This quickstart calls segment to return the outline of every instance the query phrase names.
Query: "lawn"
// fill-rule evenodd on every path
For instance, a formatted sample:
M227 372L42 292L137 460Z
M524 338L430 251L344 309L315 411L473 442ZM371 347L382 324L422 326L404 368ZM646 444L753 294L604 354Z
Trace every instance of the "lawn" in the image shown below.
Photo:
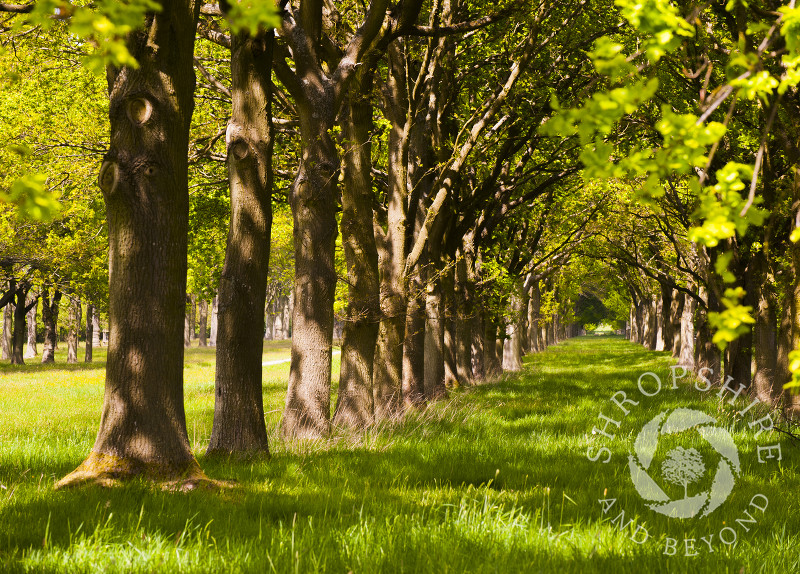
M494 383L453 391L450 398L394 424L387 424L360 436L339 430L328 442L288 446L277 433L289 363L264 366L264 396L272 459L251 463L203 459L213 416L214 350L193 348L187 352L185 371L187 421L190 439L202 467L210 477L237 481L234 487L220 491L167 492L136 483L113 489L90 488L53 492L53 483L78 465L91 447L99 420L103 379L102 349L93 365L0 366L0 571L105 572L609 572L796 572L800 570L800 502L796 447L790 438L749 426L765 414L760 405L738 415L750 402L743 396L731 406L712 392L698 392L686 378L672 390L668 355L649 352L616 336L574 338L526 359L523 372ZM681 407L706 412L733 435L742 465L731 494L720 507L706 517L670 518L651 510L634 489L627 461L639 429L661 412ZM688 430L665 438L666 449L681 440L715 463L711 447ZM650 370L664 382L660 394L646 398L637 388L637 377ZM601 412L621 423L605 428L614 440L590 432ZM620 390L639 404L623 403L629 412L624 418L609 398ZM286 357L286 343L274 343L265 350L265 363ZM610 463L588 460L589 449L609 448ZM756 462L774 451L763 449L780 441L782 461ZM672 500L683 497L687 485L664 484ZM694 489L712 489L713 472L695 482ZM663 463L666 455L658 450L651 469ZM652 377L645 379L645 391L652 389Z

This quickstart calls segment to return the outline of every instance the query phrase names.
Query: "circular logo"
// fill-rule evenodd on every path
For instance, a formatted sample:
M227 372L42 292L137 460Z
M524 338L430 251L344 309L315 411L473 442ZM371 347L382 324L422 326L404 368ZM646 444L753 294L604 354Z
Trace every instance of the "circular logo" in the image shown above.
M639 495L648 502L647 506L657 512L675 518L691 518L702 512L701 516L707 516L722 504L728 497L741 470L737 448L728 430L713 425L717 420L700 411L684 408L677 408L671 411L663 411L643 426L634 443L634 455L629 455L629 467L633 483ZM711 487L705 491L689 496L689 485L701 480L708 470L700 452L694 448L674 447L661 457L660 476L666 481L677 486L683 486L684 495L682 499L672 500L653 478L659 468L653 462L660 443L666 441L668 436L694 429L720 456Z

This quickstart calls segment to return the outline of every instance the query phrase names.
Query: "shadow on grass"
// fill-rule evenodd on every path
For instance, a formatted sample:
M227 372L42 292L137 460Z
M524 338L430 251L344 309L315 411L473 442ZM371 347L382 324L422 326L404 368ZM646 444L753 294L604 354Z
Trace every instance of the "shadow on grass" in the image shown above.
M2 501L1 557L11 570L26 568L32 548L73 559L79 524L83 533L102 532L98 539L105 545L135 545L160 535L176 549L191 524L216 542L197 542L209 556L221 554L240 565L236 569L257 571L268 557L278 571L290 569L302 554L307 561L298 570L439 572L449 563L453 571L633 572L728 571L800 558L798 548L785 552L776 541L777 533L798 531L797 499L785 495L799 491L793 449L787 446L784 466L767 475L743 477L725 507L711 517L681 526L649 510L633 488L626 465L631 437L656 411L646 404L626 418L619 432L621 439L607 443L614 461L607 465L589 461L585 451L592 443L591 428L615 391L623 390L633 397L638 376L645 370L667 374L670 361L666 354L650 353L617 337L588 337L570 341L526 359L523 372L494 385L482 385L453 392L450 400L409 416L401 423L358 436L343 434L316 449L304 452L276 441L277 415L271 419L272 459L252 463L198 458L209 477L237 480L238 486L218 493L196 492L181 494L157 491L138 482L111 490L93 488L52 493L52 480L72 470L81 460L68 456L56 461L39 459L21 479L3 474L13 491ZM698 538L734 522L756 491L775 503L735 550L722 547L693 561L668 561L663 554L664 536ZM597 499L614 497L630 517L641 516L657 542L639 547L602 515ZM265 410L279 412L285 390L276 384L265 384ZM695 393L682 389L659 403L661 408L701 403ZM207 422L214 412L206 408L193 415Z

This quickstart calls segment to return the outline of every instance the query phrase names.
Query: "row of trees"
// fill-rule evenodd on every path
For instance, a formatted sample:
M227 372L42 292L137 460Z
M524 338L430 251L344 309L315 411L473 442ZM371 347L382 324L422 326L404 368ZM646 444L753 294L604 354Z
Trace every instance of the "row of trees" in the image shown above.
M587 318L629 321L631 337L655 348L675 349L688 362L693 331L698 334L696 367L719 365L715 343L726 347L725 369L744 380L746 349L765 349L761 337L748 343L747 299L780 274L774 254L791 248L791 178L796 162L782 142L791 139L795 89L792 10L752 7L739 2L678 6L666 2L486 3L479 0L379 0L352 6L314 0L250 3L132 0L117 11L99 7L113 27L103 43L76 23L99 13L73 5L1 5L11 16L5 29L19 48L57 38L55 60L88 53L93 38L106 65L108 121L64 146L103 156L98 183L105 202L61 195L64 205L93 205L92 215L107 221L110 341L103 418L90 458L62 484L129 476L203 478L186 438L181 381L187 291L217 302L217 362L214 425L207 454L268 453L261 389L261 359L266 306L292 299L292 356L282 428L288 440L326 437L334 424L360 429L447 395L447 388L518 368L522 354L576 333ZM336 314L344 323L337 403L331 409L331 352ZM766 308L763 324L778 333L778 316L796 318L790 303ZM770 373L770 397L781 395L788 371ZM39 197L34 176L22 176L27 189L15 201ZM755 146L758 152L749 192L742 181ZM94 147L88 143L107 126L111 139ZM86 228L68 212L54 222ZM96 80L91 86L92 102L102 100ZM785 285L798 284L791 267ZM23 164L37 158L22 149ZM678 344L677 317L685 317ZM29 49L27 62L42 57Z

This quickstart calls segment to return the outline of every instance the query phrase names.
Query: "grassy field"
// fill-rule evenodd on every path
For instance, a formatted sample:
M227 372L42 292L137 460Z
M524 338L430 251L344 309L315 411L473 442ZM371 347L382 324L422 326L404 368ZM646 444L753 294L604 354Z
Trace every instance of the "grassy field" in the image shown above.
M675 391L669 379L670 359L614 337L582 337L526 358L524 371L499 382L455 391L447 401L358 437L341 431L324 443L289 446L277 434L289 363L265 366L264 398L273 459L254 464L203 460L213 415L214 351L189 349L185 366L187 427L199 462L210 477L237 480L237 486L220 492L168 493L137 483L110 490L95 488L53 492L53 483L79 464L92 446L102 400L103 352L94 365L0 366L0 571L105 572L614 572L800 572L800 498L797 447L777 433L756 433L748 424L764 414L757 407L737 416L749 402L743 397L733 406L692 388L688 380ZM643 425L662 411L679 407L703 410L734 435L742 471L728 500L708 517L679 520L653 512L635 491L627 465L633 442ZM607 429L613 440L590 433L600 414L621 414L608 399L619 389L640 404L623 403L631 413ZM648 370L659 374L665 386L657 396L645 397L637 389L637 377ZM757 463L758 448L781 442L782 462ZM605 464L587 459L587 448L607 447L613 459ZM266 349L265 362L286 357L286 342ZM710 461L713 453L697 436L681 435ZM737 534L736 544L727 545L718 539L725 527ZM756 494L769 500L765 512L748 505ZM684 485L665 485L672 499L683 497ZM617 500L605 515L598 499ZM698 488L710 488L710 474L694 484Z

